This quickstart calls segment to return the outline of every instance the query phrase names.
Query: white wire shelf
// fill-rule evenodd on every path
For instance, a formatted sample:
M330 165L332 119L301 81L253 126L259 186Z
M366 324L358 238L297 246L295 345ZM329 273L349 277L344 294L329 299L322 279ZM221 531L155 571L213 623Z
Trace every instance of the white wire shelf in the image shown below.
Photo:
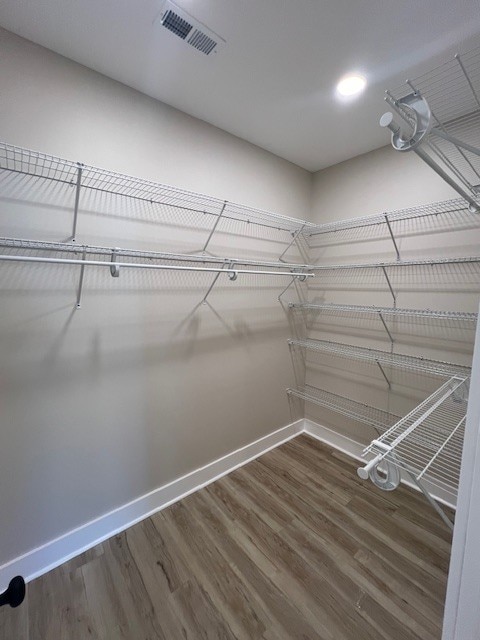
M451 60L412 80L408 80L407 84L387 92L386 99L388 104L399 117L399 123L394 121L392 114L385 114L379 123L392 131L392 145L399 151L413 151L446 180L470 205L472 211L480 211L480 47L457 56Z
M361 403L349 398L307 385L303 387L286 389L289 396L294 396L322 407L333 411L347 417L370 426L381 432L385 432L387 428L398 421L399 416L364 403Z
M378 226L380 225L386 227L388 223L392 224L398 222L432 217L437 218L442 215L450 215L459 218L458 214L464 214L468 212L468 207L463 199L454 199L446 201L440 202L420 206L393 211L389 211L377 214L342 220L318 225L314 228L308 228L303 233L308 237L312 237L367 227ZM477 220L470 215L467 217L474 222Z
M417 481L428 480L431 484L456 495L459 480L468 398L468 390L469 380L462 377L452 377L413 410L365 448L363 456L373 457L365 466L365 473L385 460L398 467L409 471Z
M291 308L308 310L335 314L344 312L347 313L354 313L389 316L402 316L420 318L435 319L467 322L472 323L476 323L477 319L477 313L473 313L458 311L440 311L425 309L407 309L388 307L382 307L359 305L338 304L324 303L320 304L308 303L289 303Z
M467 378L470 374L470 367L448 362L401 354L388 352L376 349L355 346L331 341L306 339L289 339L288 344L292 346L320 352L343 358L354 359L382 366L390 366L401 369L439 376L451 377L456 375Z
M480 256L463 256L462 257L423 259L390 261L384 262L335 264L313 265L309 265L310 269L316 271L341 270L366 269L378 269L393 268L415 266L421 266L442 265L455 264L480 263Z
M0 169L78 187L78 188L107 193L175 208L223 218L267 227L291 233L297 233L314 224L303 220L239 204L224 201L220 199L167 185L67 160L43 153L0 142Z

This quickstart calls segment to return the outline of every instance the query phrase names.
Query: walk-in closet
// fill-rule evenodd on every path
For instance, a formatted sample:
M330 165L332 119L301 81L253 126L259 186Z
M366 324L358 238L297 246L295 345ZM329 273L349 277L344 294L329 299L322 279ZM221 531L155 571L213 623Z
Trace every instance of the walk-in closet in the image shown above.
M140 0L3 0L0 13L0 640L478 640L480 636L480 397L480 339L477 329L480 294L480 13L478 3L328 1Z

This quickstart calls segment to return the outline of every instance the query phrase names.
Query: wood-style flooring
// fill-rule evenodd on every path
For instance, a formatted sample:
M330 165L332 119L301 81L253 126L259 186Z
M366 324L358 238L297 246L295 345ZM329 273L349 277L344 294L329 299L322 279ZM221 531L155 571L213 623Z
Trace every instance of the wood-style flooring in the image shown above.
M29 584L25 603L16 610L4 607L0 611L0 639L5 640L174 640L189 639L295 640L440 640L451 535L421 495L404 487L388 494L357 478L355 461L303 434Z

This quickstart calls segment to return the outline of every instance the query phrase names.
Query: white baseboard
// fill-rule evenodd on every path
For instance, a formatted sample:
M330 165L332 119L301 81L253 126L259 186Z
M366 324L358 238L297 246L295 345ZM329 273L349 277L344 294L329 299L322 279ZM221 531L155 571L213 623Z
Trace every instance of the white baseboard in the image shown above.
M51 570L74 557L192 493L296 436L304 430L304 420L302 419L269 434L165 485L77 528L5 564L0 567L0 592L6 588L11 578L16 575L22 575L27 582Z
M304 419L304 432L311 436L365 464L366 460L361 455L365 445L308 419ZM433 498L439 502L453 509L456 509L456 497L450 493L430 484L427 480L423 480L423 484ZM420 491L416 484L406 479L402 478L402 483L418 491Z
M7 587L9 580L16 575L22 575L27 582L44 574L87 550L207 485L276 447L300 434L305 433L346 454L355 459L365 461L361 456L364 445L348 437L307 419L300 419L220 458L77 528L0 566L0 592ZM439 501L455 509L452 496L439 494L438 488L430 487L432 496ZM406 484L418 490L414 484L402 480Z

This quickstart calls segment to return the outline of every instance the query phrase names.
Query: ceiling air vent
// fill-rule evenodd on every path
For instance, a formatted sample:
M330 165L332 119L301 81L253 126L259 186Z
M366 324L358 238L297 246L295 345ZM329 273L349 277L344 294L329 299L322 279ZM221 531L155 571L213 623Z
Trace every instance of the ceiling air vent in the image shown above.
M207 55L218 51L225 43L223 39L197 20L192 16L169 0L166 0L154 23L158 22L164 27L193 47L199 51Z

